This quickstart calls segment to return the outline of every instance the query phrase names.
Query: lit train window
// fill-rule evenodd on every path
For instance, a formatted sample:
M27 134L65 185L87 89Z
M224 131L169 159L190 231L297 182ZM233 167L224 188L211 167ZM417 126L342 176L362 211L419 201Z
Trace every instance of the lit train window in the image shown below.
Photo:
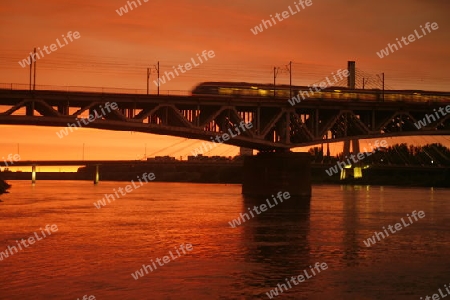
M327 94L330 94L327 92L312 92L308 91L308 94L310 98L327 98Z
M233 93L233 92L231 88L221 88L223 87L219 88L219 94L222 95L232 95Z
M357 98L357 94L353 93L344 93L343 95L343 99L350 100L358 99Z
M313 97L320 98L322 98L324 93L322 92L315 92Z
M305 99L309 98L310 97L310 93L309 95L308 91L296 90L294 91L293 92L293 96L295 96L299 95L305 97Z
M332 95L334 96L331 96L335 99L341 99L342 98L342 94L338 92L333 92Z
M395 94L385 94L385 100L393 101L397 99L395 98L397 98Z
M332 98L332 96L333 96L331 92L325 92L322 94L323 98L327 98L328 99Z
M368 100L375 100L377 99L377 95L375 94L365 94L365 99Z
M252 89L242 89L241 92L242 90L241 94L247 96L253 96L257 95L257 91Z
M264 90L265 92L265 97L268 97L273 96L273 90L270 90L266 89Z
M268 90L260 89L258 91L260 96L265 96L263 97L268 96Z
M276 91L276 95L279 97L289 97L289 90L281 89Z

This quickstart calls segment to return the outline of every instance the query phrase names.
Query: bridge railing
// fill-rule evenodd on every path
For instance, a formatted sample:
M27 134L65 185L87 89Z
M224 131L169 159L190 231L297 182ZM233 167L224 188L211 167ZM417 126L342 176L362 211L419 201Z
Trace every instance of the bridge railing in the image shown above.
M41 91L80 92L104 93L119 94L138 94L143 95L147 94L147 89L134 89L122 88L100 87L74 86L67 86L45 85L36 85L34 90ZM7 90L30 90L30 84L10 83L0 83L0 89ZM161 90L159 95L181 95L186 96L191 95L191 91L181 90ZM155 91L148 94L151 95L156 95Z

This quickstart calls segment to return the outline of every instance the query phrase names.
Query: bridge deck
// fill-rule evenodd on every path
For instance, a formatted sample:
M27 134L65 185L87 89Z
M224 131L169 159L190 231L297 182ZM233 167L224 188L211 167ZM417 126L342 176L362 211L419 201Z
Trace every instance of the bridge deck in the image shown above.
M445 109L450 103L443 93L435 93L443 96L441 101L418 102L414 101L370 101L359 99L350 100L319 98L308 98L293 106L284 98L278 98L231 96L196 96L128 94L118 93L50 91L40 90L35 91L0 89L0 124L9 124L65 127L78 121L81 127L125 131L135 131L205 140L209 141L232 130L237 136L226 141L227 144L263 150L283 149L329 142L389 136L432 135L448 135L450 131L450 114L438 113L433 110ZM238 134L233 128L242 123L252 123L252 128ZM117 104L117 110L106 111L105 107L108 102ZM417 128L418 120L424 120L423 124ZM428 119L424 119L426 115L432 115Z

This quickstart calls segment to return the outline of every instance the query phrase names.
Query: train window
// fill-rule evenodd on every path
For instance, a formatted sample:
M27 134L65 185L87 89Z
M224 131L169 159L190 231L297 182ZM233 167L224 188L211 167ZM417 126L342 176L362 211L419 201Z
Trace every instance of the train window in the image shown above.
M266 89L264 90L265 92L264 96L267 97L273 97L274 93L274 92L275 91Z
M226 88L220 87L219 90L219 94L222 95L232 95L233 93L232 89L230 88Z
M263 96L264 97L268 96L268 90L263 89L259 89L258 91L260 96Z
M357 99L357 94L355 93L344 93L343 95L343 99L349 100L353 100Z
M377 95L375 94L369 94L363 93L365 94L361 94L359 95L360 99L365 100L375 100L377 99Z
M328 98L326 99L332 98L332 93L330 92L324 92L322 95L323 98Z
M325 93L321 92L313 92L315 93L310 93L311 97L314 98L322 98Z
M279 97L289 97L289 90L281 89L280 90L276 90L276 95Z
M245 89L244 91L243 89L243 94L249 96L254 96L256 92L254 91L256 90L249 89Z

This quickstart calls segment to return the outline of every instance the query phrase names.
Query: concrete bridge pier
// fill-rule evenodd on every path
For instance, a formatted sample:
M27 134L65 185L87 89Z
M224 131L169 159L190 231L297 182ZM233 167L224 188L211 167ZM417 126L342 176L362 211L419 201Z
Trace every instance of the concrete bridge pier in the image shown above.
M269 153L260 153L255 156L249 156L245 157L244 162L242 192L243 195L268 197L281 191L290 193L290 195L300 197L311 197L311 155L308 153L282 152L271 152Z

